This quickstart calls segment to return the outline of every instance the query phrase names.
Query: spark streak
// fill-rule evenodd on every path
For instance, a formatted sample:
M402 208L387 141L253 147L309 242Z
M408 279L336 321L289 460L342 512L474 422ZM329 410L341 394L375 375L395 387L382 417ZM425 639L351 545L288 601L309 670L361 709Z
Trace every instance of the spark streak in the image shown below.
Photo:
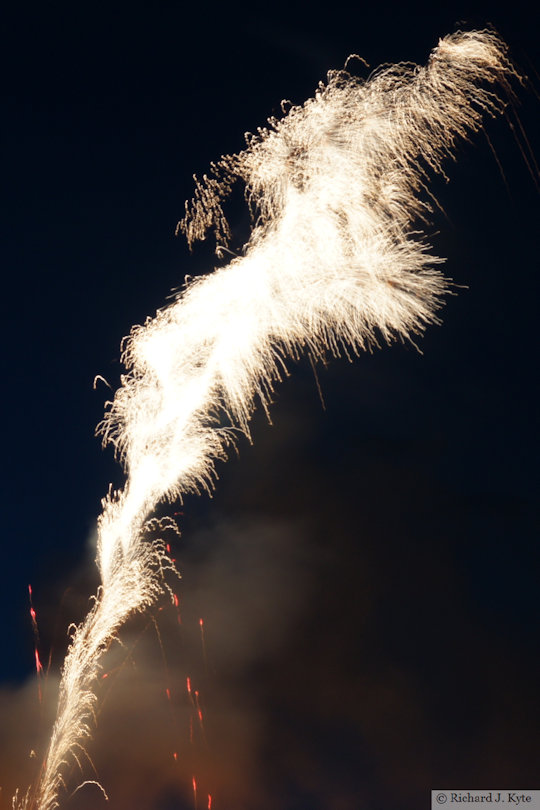
M204 662L206 671L208 671L208 660L207 656L206 647L204 627L204 622L202 618L200 618L199 623L201 639L201 643L203 655Z
M34 638L34 653L37 681L39 703L42 704L42 690L41 681L43 674L43 665L42 665L39 653L39 632L37 622L37 616L33 604L33 594L32 587L29 583L28 590L30 606L30 614Z
M447 284L437 268L442 260L432 255L425 240L412 228L431 214L427 184L430 174L444 174L443 161L453 156L456 142L481 128L485 118L502 112L505 104L497 88L509 93L510 78L519 78L508 59L505 45L490 31L457 33L441 40L424 68L406 64L382 68L363 82L344 70L331 72L314 97L248 137L246 150L220 159L196 185L195 196L179 226L191 244L213 230L221 248L231 236L221 203L237 180L243 182L254 225L242 254L208 276L191 281L175 302L133 330L124 345L123 360L128 370L99 428L104 442L112 444L127 473L125 489L107 494L98 523L98 563L102 584L87 619L74 631L62 674L57 717L39 782L20 806L51 810L57 807L68 768L80 759L93 724L101 657L128 616L149 607L164 590L162 571L173 566L163 542L145 540L145 530L157 503L214 487L216 459L224 458L239 432L249 437L249 422L258 399L268 414L273 387L287 373L285 359L305 354L315 361L421 333L436 317Z

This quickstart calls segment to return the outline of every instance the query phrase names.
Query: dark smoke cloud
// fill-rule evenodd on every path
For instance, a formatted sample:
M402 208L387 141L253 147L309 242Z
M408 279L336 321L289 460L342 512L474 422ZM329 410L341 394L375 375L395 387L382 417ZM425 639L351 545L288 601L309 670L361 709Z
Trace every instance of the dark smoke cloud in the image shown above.
M333 421L317 408L312 380L302 378L294 393L298 408L277 408L274 427L256 424L255 448L241 447L241 461L231 460L209 508L194 499L183 506L181 539L170 538L183 580L169 580L180 600L181 626L175 606L166 600L148 616L134 617L104 660L105 679L100 682L98 724L88 752L111 802L107 805L96 786L87 785L64 803L71 810L89 810L109 806L115 810L181 810L194 807L191 776L198 778L198 808L205 807L208 791L219 810L359 810L371 808L417 808L432 785L452 783L473 786L500 781L525 784L534 770L534 715L537 660L516 632L511 610L499 621L489 613L488 594L470 580L481 545L477 522L488 524L496 550L496 530L527 532L527 514L520 502L485 500L474 503L437 473L437 459L444 449L434 440L406 438L406 418L375 440L360 429L355 441L336 435ZM52 721L54 690L49 689L44 720L36 732L37 702L35 682L3 697L2 786L27 785L29 771L45 750L47 723ZM94 574L89 568L68 596L69 612L83 613ZM204 736L186 690L186 676L199 692L204 724ZM68 789L72 792L82 777L73 772ZM198 620L204 618L206 658ZM31 745L39 757L26 760ZM88 764L84 778L95 778ZM495 566L490 577L502 576Z

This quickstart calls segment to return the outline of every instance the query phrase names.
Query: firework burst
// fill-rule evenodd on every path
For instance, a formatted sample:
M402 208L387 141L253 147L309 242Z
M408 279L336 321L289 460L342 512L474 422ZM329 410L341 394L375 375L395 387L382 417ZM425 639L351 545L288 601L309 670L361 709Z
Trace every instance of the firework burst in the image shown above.
M221 204L237 181L243 183L254 226L241 255L211 274L191 282L174 303L132 331L124 346L123 358L127 371L99 429L105 444L112 444L128 475L124 490L108 493L98 525L98 562L102 583L87 619L74 631L63 669L56 722L38 781L23 799L14 798L14 807L53 810L58 807L69 769L76 762L83 771L96 708L95 686L102 656L129 615L147 609L164 590L163 571L173 565L161 540L148 541L147 528L157 504L214 486L216 460L223 457L239 433L249 436L249 422L258 401L268 411L274 386L286 372L286 360L304 353L315 359L358 351L396 339L410 339L435 320L447 284L423 236L413 229L433 212L427 185L431 174L444 174L443 162L454 155L455 144L481 128L486 117L502 113L515 73L503 43L490 31L458 33L441 40L424 68L408 64L385 67L363 82L345 70L332 72L311 99L247 138L246 150L220 159L196 185L195 196L179 226L190 244L214 231L219 248L227 245L231 234Z

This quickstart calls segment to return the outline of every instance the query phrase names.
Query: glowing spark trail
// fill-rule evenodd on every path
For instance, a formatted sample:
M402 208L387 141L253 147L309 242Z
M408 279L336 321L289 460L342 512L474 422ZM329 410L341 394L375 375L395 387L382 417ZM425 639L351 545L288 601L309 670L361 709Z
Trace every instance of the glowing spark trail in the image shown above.
M28 588L30 607L30 613L34 637L34 654L37 678L39 703L42 703L42 698L41 679L43 675L43 666L39 654L39 631L38 629L36 612L33 605L33 596L32 587L29 583Z
M426 243L413 229L415 221L428 219L431 210L426 186L430 173L443 173L443 161L453 155L456 142L481 128L484 118L502 112L505 104L496 89L509 93L509 80L517 75L500 40L488 31L455 34L440 41L425 67L404 64L382 68L364 82L343 71L332 72L311 99L247 138L246 150L213 163L209 175L196 182L195 196L179 226L191 244L213 229L221 246L231 237L220 203L237 180L243 181L254 224L243 253L210 275L192 281L175 302L142 325L134 327L124 346L123 359L128 369L100 428L105 443L112 443L128 474L124 490L107 494L99 521L98 562L102 583L89 616L74 632L63 669L57 718L38 783L17 806L52 810L59 805L60 791L74 762L82 766L96 708L95 685L102 656L128 615L145 610L163 591L163 569L172 565L161 542L144 537L152 513L159 501L181 499L185 493L211 489L216 476L214 466L239 432L249 436L249 422L258 399L268 412L273 386L286 373L285 358L306 354L315 359L350 350L355 353L383 341L412 338L434 320L446 284Z

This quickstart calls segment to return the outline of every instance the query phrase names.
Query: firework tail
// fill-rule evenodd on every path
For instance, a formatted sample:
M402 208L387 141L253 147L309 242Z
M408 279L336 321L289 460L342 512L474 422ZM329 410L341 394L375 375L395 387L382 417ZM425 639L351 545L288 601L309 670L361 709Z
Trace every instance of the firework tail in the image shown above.
M244 184L254 226L241 255L211 274L191 282L173 304L133 330L124 345L123 360L128 369L99 429L105 442L113 445L128 474L125 489L107 494L99 521L98 564L103 581L87 619L74 630L62 673L57 717L38 783L13 806L52 810L58 806L69 768L77 761L83 769L96 707L94 690L102 656L128 615L149 607L163 590L163 568L171 565L161 542L145 539L145 527L158 502L213 488L216 459L223 458L239 432L249 436L249 421L258 400L268 412L273 387L286 373L286 358L307 354L313 359L359 351L397 338L411 339L435 319L447 285L426 242L414 227L431 216L428 176L443 172L443 161L453 155L455 143L481 128L485 118L502 112L515 74L504 45L491 31L457 33L440 41L425 67L404 64L382 68L364 82L344 70L332 72L313 98L248 137L245 151L221 158L196 185L195 196L179 226L190 244L214 231L219 248L227 245L230 234L221 203L237 180Z

